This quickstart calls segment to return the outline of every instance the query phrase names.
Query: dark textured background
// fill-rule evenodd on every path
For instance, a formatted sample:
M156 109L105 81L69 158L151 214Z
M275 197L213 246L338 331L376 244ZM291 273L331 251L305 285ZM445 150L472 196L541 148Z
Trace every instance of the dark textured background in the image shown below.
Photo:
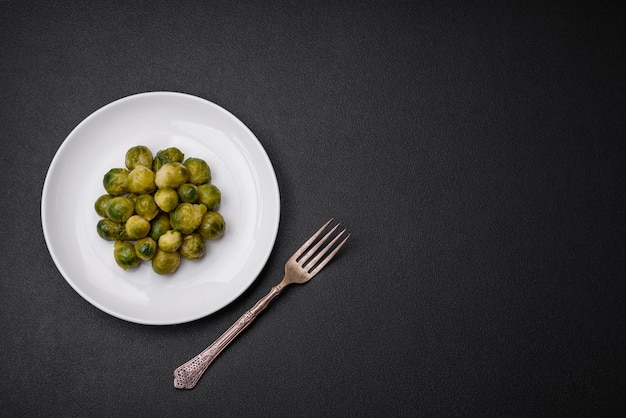
M626 14L618 2L370 2L312 1L164 1L0 2L0 163L2 203L0 207L0 416L604 416L625 411L622 397L626 380L626 238L624 172ZM256 134L274 164L281 192L281 224L272 256L256 282L235 302L207 318L183 325L158 327L128 323L102 313L81 298L61 277L46 248L40 222L41 192L47 169L58 147L77 124L96 109L124 96L154 90L178 91L203 97L231 111ZM289 289L215 362L193 392L174 390L171 370L205 347L280 279L283 262L306 236L331 215L348 227L353 236L339 257L309 285Z

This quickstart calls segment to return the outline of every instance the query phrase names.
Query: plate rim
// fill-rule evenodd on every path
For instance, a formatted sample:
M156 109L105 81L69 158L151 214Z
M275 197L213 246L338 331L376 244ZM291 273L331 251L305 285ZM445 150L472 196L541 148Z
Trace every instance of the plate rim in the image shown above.
M48 166L42 187L40 212L42 229L46 246L55 266L61 275L71 288L94 307L112 316L125 321L145 325L173 325L191 322L210 316L234 302L255 282L259 275L265 267L274 248L280 225L281 209L280 189L274 167L266 149L249 127L231 112L216 103L202 97L183 92L160 90L154 90L132 94L118 98L96 109L80 121L68 134L57 149ZM272 202L276 209L272 216L267 216L272 222L272 226L270 239L271 243L260 257L260 262L251 277L233 297L222 305L214 309L179 317L175 320L151 320L121 313L114 310L97 302L79 287L69 275L54 250L47 226L48 222L47 203L49 199L51 175L59 163L61 156L70 145L71 139L82 126L87 124L111 107L122 104L127 101L143 98L147 96L162 96L177 97L195 101L214 108L229 118L242 128L250 137L258 149L266 167L271 175L269 179L271 189L275 192L275 198Z

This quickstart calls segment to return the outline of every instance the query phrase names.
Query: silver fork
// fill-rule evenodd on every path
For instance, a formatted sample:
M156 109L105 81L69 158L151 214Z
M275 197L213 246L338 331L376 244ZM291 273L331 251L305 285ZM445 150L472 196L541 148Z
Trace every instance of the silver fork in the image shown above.
M340 225L338 224L328 231L322 238L315 242L318 237L325 231L332 221L332 217L289 258L285 266L285 273L282 281L271 289L269 293L258 301L252 308L247 311L213 343L195 357L178 367L174 372L174 387L180 389L193 389L208 367L227 346L250 325L253 321L285 287L291 284L302 284L307 282L317 274L336 254L350 236L344 229L330 239ZM338 240L346 234L342 241L337 244Z

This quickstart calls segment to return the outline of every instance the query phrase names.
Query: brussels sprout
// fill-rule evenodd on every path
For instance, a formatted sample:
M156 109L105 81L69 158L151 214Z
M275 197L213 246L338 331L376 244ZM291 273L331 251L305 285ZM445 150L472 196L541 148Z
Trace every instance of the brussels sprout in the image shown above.
M205 211L203 209L202 205L187 203L181 203L170 215L170 222L173 229L184 234L189 234L199 227Z
M125 164L128 170L132 170L138 166L144 166L148 168L152 168L152 163L153 157L152 153L148 147L142 145L138 145L133 147L128 150L125 156Z
M128 197L124 197L119 196L117 197L111 198L106 207L106 214L109 219L115 222L119 222L120 223L125 222L133 215L134 211L134 204Z
M180 254L177 252L166 252L158 248L151 262L152 267L155 272L162 275L171 274L175 272L180 264Z
M104 175L103 180L103 185L105 189L109 194L117 196L122 195L128 193L128 187L127 183L129 171L123 168L112 168Z
M135 213L141 216L149 221L158 215L159 209L152 195L147 194L143 194L138 196L135 202Z
M210 182L211 178L211 171L208 165L204 160L197 158L189 158L183 163L189 172L189 182L196 185L200 185L204 183Z
M184 258L190 260L196 260L201 258L205 254L206 250L206 245L204 240L198 233L194 233L189 235L184 236L180 249L180 255Z
M174 252L178 250L182 243L182 235L179 231L169 230L159 237L158 242L158 248L166 252Z
M169 212L174 209L178 206L178 195L176 191L170 188L164 188L157 190L154 196L154 199L158 207L165 212Z
M103 218L107 216L106 213L106 207L108 203L113 196L108 194L107 194L100 196L96 201L94 205L95 210L97 214Z
M219 206L221 202L221 193L219 189L215 185L211 184L203 184L198 187L199 202L206 206L209 211L215 211Z
M168 214L160 213L157 217L152 220L149 235L153 240L158 241L159 237L169 230L171 229L171 227Z
M133 206L136 202L138 195L134 193L130 193L125 196L129 199L130 199L133 204Z
M182 164L178 162L172 162L164 165L155 173L155 183L158 188L171 188L175 189L187 182L189 175L187 168Z
M179 196L181 202L191 203L195 203L198 199L199 195L197 186L191 183L185 183L178 188L177 192Z
M132 240L143 238L147 236L150 230L150 225L149 221L138 215L132 215L125 224L125 229L128 237Z
M145 237L137 241L134 247L136 253L139 258L146 261L151 260L156 252L157 248L157 243L153 239L149 237Z
M128 189L131 193L144 194L148 194L152 193L156 190L155 177L155 173L151 170L142 165L136 167L129 173L127 183Z
M207 240L212 240L217 239L223 236L225 229L225 223L224 219L220 213L213 211L209 211L204 215L201 223L198 229L198 231L203 238Z
M177 147L171 147L166 149L158 151L153 161L152 167L155 172L159 170L162 166L168 163L175 162L182 163L184 159L184 155Z
M124 224L118 223L111 220L107 218L105 218L98 221L97 226L97 232L100 237L108 241L124 240L128 238L125 228Z
M135 249L132 243L125 241L116 241L114 245L114 258L116 262L122 269L127 270L136 267L139 263L139 259L135 253Z

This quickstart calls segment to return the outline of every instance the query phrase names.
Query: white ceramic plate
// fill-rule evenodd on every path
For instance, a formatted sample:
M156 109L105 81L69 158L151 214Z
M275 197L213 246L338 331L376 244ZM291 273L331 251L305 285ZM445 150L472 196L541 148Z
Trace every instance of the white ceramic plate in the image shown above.
M96 111L79 124L63 142L52 161L44 183L42 198L42 222L45 239L54 262L65 279L82 297L101 310L124 320L144 324L161 325L187 322L209 315L230 303L245 291L257 277L269 257L277 235L280 213L280 201L277 180L269 158L254 134L238 119L222 108L206 100L185 94L168 92L153 92L134 95L113 102ZM226 233L221 239L207 242L207 254L199 261L182 260L179 269L173 275L161 276L153 272L149 262L143 262L137 270L125 271L116 266L113 256L113 244L97 236L96 227L99 218L94 209L95 200L105 192L102 183L103 176L112 167L123 167L126 150L139 143L147 146L154 152L175 145L188 157L202 158L211 166L212 182L222 191L222 203L219 210L226 220Z

